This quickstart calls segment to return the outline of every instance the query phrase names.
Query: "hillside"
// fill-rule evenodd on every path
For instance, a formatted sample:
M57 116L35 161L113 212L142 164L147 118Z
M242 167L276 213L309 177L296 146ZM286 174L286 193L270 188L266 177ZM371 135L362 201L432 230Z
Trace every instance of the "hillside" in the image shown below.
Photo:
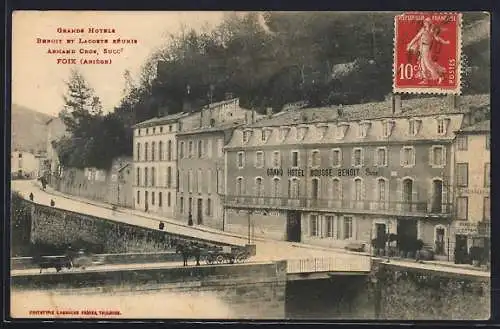
M46 151L47 132L47 128L45 124L52 116L38 112L34 110L15 104L12 105L11 120L11 137L12 135L11 144L12 150L19 149L29 151L31 150L36 151Z

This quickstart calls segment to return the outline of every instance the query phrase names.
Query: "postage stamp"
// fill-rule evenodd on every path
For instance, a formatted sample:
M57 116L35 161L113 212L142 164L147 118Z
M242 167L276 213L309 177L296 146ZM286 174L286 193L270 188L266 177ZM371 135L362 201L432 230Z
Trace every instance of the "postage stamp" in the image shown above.
M393 92L398 93L451 94L461 94L461 14L444 12L409 12L395 16L395 24L393 82Z

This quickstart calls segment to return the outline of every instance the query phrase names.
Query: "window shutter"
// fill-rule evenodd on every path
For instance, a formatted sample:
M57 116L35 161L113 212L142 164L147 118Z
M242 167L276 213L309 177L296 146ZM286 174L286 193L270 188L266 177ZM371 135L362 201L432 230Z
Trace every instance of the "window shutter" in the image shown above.
M448 188L445 180L443 180L442 183L442 202L444 206L442 209L443 209L443 212L449 212L449 210L448 208L450 203L448 199Z
M429 164L431 167L434 163L434 153L432 145L429 149Z
M442 165L445 166L446 166L448 162L447 163L446 153L447 155L446 151L446 147L444 146L443 145L442 152L442 161L443 161Z
M401 203L403 200L402 195L403 191L402 190L402 186L403 182L401 178L397 178L396 181L396 193L397 203L396 203L398 211L399 210L401 210Z
M361 148L360 152L360 156L361 166L364 166L364 155L365 157L364 153L365 153L363 148L362 150Z
M329 160L330 166L333 166L334 152L333 148L332 150L331 148L330 153Z
M312 151L309 153L308 166L311 167L312 167L313 163L313 159L314 153Z
M379 148L376 148L375 151L373 159L374 159L374 166L377 167L379 162Z

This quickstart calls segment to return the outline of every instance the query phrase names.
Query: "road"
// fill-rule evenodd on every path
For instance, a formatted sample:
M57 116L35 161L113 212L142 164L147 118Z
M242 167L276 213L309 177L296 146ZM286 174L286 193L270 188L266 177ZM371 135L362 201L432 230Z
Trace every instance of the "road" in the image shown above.
M236 245L246 245L247 237L210 228L202 225L191 227L174 219L169 219L153 214L132 209L120 208L112 211L111 205L99 202L62 194L49 188L44 192L35 181L15 180L11 182L11 190L19 191L27 200L30 193L34 193L34 202L49 206L51 200L55 200L55 208L78 212L118 222L122 222L147 228L158 231L159 220L165 223L165 231L175 234L185 235L206 240ZM280 260L323 258L335 259L335 263L339 265L339 271L356 271L364 266L362 260L366 255L321 247L297 243L256 238L253 242L257 247L257 255L251 258L252 262L264 262ZM427 262L423 264L413 261L391 260L392 263L403 266L460 274L482 276L480 277L490 276L490 273L470 268L464 268L450 265L443 262ZM131 266L127 264L122 266Z

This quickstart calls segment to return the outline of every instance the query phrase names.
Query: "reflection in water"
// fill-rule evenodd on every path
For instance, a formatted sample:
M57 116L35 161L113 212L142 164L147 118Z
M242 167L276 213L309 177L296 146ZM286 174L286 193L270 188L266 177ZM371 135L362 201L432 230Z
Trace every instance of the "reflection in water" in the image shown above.
M159 291L138 291L123 293L104 293L80 294L76 291L71 294L53 291L42 292L38 291L20 291L12 290L11 295L11 317L43 317L74 318L78 317L85 318L164 318L210 318L227 319L236 317L228 306L213 294L208 292L178 293ZM93 314L89 312L83 315L84 311L111 311L106 316ZM55 313L43 315L39 312L35 315L32 311L51 311ZM113 315L118 310L122 315ZM75 311L79 311L79 315L72 315Z

